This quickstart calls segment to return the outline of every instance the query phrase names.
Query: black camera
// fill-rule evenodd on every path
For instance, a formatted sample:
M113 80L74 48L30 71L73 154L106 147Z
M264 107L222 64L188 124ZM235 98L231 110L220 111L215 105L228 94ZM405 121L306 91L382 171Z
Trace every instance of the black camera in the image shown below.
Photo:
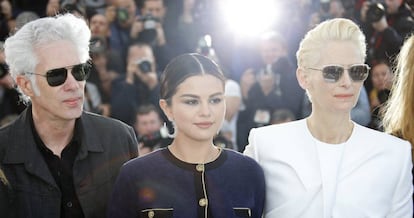
M8 73L9 72L8 65L4 63L0 63L0 79L6 76Z
M144 135L138 138L138 143L142 143L143 147L147 147L153 149L162 147L166 147L168 145L173 141L171 140L173 139L169 138L162 133L162 131L157 131L146 135Z
M368 7L368 9L366 13L366 21L370 23L378 22L383 17L386 15L386 11L384 7L381 3L370 3Z
M137 64L139 69L140 69L141 72L145 74L146 73L148 73L152 71L151 61L150 63L150 61L145 59L140 59L142 60L138 60Z
M146 14L148 15L144 15L138 20L141 21L143 24L143 29L140 33L138 37L137 41L143 42L151 45L155 45L156 43L157 33L156 28L159 22L159 19L155 17L150 14Z
M159 21L159 19L155 17L150 14L147 14L143 16L140 19L141 22L143 22L143 26L144 30L155 29L157 25L157 24Z

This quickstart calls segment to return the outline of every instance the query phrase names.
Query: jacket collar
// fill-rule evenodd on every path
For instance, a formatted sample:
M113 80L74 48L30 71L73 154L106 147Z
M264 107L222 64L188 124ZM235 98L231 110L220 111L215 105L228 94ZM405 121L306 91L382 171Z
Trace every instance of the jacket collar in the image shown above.
M24 164L26 170L30 173L38 176L50 184L54 184L56 185L42 156L36 145L30 126L30 122L31 116L27 113L31 113L31 106L24 110L19 117L8 127L10 136L9 145L7 146L3 160L3 164ZM81 116L80 121L82 126L81 131L82 136L80 149L75 161L85 159L89 152L97 153L104 152L104 149L98 134L96 131L87 131L95 128L90 118L90 114L83 112Z

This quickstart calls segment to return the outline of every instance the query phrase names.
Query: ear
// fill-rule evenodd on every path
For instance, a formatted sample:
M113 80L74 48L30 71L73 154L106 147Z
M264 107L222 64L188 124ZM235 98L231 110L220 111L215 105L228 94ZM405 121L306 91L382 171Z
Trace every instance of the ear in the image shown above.
M32 85L30 81L27 77L22 75L18 75L16 78L16 83L20 88L24 94L30 97L33 97L35 94Z
M173 121L173 118L170 106L169 106L167 101L164 99L160 99L159 102L160 107L164 113L167 117L169 121Z
M296 75L298 82L301 87L301 88L306 90L307 89L309 85L308 86L309 82L309 77L307 73L308 72L305 72L303 68L298 67L296 71Z

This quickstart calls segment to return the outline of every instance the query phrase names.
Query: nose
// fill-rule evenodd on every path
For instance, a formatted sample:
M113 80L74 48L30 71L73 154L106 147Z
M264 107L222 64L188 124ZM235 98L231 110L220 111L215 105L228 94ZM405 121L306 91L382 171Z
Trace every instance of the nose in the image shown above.
M200 104L200 115L203 116L207 117L211 115L211 111L210 106L208 103L209 102L204 102Z
M70 69L69 71L68 69L66 81L64 83L64 87L63 85L64 90L68 91L73 90L75 90L79 88L80 86L80 82L76 80L72 74L72 69Z
M341 86L347 87L351 86L351 85L353 81L350 76L349 73L348 69L347 71L346 69L343 74L339 80Z

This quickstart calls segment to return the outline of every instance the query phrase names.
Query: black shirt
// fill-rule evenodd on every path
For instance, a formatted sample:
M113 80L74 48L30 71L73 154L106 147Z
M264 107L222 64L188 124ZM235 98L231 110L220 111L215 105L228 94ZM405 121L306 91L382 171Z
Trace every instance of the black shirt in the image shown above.
M83 218L84 216L81 206L77 197L74 185L73 174L73 167L74 161L79 149L81 141L81 124L78 119L75 123L75 128L73 137L70 143L63 149L61 154L61 158L53 154L51 150L45 146L38 134L34 126L33 119L31 116L31 126L34 138L38 148L42 155L56 183L60 189L61 193L61 218ZM32 116L31 110L28 114Z

